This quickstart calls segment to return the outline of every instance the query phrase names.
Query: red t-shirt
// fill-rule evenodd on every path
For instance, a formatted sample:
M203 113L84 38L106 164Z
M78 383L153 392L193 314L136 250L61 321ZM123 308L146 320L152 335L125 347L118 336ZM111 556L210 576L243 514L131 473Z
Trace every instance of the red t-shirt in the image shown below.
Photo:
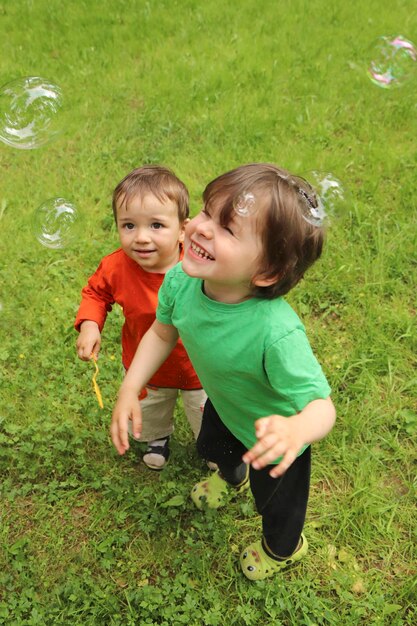
M164 278L164 274L147 272L125 254L121 248L103 258L96 272L89 278L87 286L82 289L82 300L75 321L75 327L79 332L81 323L86 320L96 321L101 332L107 316L115 302L122 307L125 320L122 329L122 359L125 369L129 368L140 340L155 320L158 292ZM173 351L148 384L158 387L165 387L188 390L201 388L201 384L192 366L180 338Z

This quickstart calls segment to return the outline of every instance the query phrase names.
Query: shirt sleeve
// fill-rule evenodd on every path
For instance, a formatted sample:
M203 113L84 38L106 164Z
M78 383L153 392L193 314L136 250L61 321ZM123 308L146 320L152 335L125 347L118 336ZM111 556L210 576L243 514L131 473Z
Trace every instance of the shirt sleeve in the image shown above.
M172 280L171 269L165 276L162 284L159 290L158 295L158 304L156 312L156 319L160 322L164 324L172 324L173 304L172 291L173 293L172 284Z
M110 312L115 301L112 292L111 286L106 276L106 273L102 262L94 274L90 278L87 285L82 290L82 300L74 323L75 329L79 331L83 321L89 320L94 321L98 324L100 332L102 331L108 312Z
M303 329L297 328L272 344L265 352L265 368L270 383L280 396L285 399L295 413L301 411L308 404L316 399L325 399L330 395L331 389L321 368L312 350L306 335Z

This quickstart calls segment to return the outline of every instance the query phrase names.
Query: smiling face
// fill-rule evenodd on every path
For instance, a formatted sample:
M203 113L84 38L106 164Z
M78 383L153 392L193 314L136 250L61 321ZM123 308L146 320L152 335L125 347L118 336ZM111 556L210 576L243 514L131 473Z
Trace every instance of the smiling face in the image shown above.
M186 241L183 268L188 275L203 278L205 291L211 298L225 302L236 303L250 297L269 299L280 297L287 293L301 280L308 269L321 255L324 239L324 230L306 219L317 206L317 197L309 182L271 163L251 163L236 168L219 176L208 184L203 193L204 210L186 227Z
M179 261L179 244L184 238L184 223L180 223L177 204L168 198L162 201L151 193L147 193L143 196L136 195L130 198L129 202L125 205L123 197L117 204L117 225L122 249L128 256L142 267L145 271L157 273L165 273Z
M239 217L235 214L226 226L221 224L219 209L205 207L197 216L188 223L185 230L185 249L184 258L182 263L183 269L188 275L204 279L204 289L207 296L215 300L226 303L237 303L251 297L251 286L261 280L256 277L262 254L261 236L257 232L256 216Z

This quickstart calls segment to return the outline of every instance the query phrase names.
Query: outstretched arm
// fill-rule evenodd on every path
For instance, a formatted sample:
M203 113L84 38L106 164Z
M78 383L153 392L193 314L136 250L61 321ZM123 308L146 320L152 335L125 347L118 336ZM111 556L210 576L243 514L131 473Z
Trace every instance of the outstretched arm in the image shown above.
M113 411L111 427L111 438L119 454L123 454L129 449L128 436L128 422L132 419L132 430L134 438L139 438L141 431L141 410L138 395L152 376L159 368L169 355L175 346L178 339L178 332L174 326L163 324L156 320L143 337L138 347L132 362L119 391L117 402Z
M253 469L260 469L271 463L278 457L282 456L282 461L269 472L272 477L282 476L296 458L303 445L312 443L325 437L330 431L335 423L336 413L332 400L329 396L327 399L318 399L311 402L299 413L289 417L273 415L258 419L255 423L257 442L243 457L244 462L252 465Z

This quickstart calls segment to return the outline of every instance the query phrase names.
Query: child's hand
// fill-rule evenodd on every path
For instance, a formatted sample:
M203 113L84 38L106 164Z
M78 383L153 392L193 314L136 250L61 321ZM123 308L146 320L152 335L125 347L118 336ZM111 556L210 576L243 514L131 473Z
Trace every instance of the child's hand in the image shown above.
M101 338L101 334L98 326L96 322L87 320L81 324L78 338L76 344L77 353L79 358L85 361L89 361L93 352L97 358L100 350Z
M253 469L260 469L271 463L278 457L283 456L282 461L270 471L270 475L275 478L284 474L297 457L300 450L305 443L301 435L298 423L293 422L291 417L285 417L278 415L272 415L257 420L255 423L256 434L258 441L243 457L244 462L252 465Z
M112 442L121 456L129 449L128 432L128 426L129 420L132 420L132 430L134 439L139 439L141 432L142 425L141 408L137 394L127 391L121 391L113 412L111 425L110 429Z

